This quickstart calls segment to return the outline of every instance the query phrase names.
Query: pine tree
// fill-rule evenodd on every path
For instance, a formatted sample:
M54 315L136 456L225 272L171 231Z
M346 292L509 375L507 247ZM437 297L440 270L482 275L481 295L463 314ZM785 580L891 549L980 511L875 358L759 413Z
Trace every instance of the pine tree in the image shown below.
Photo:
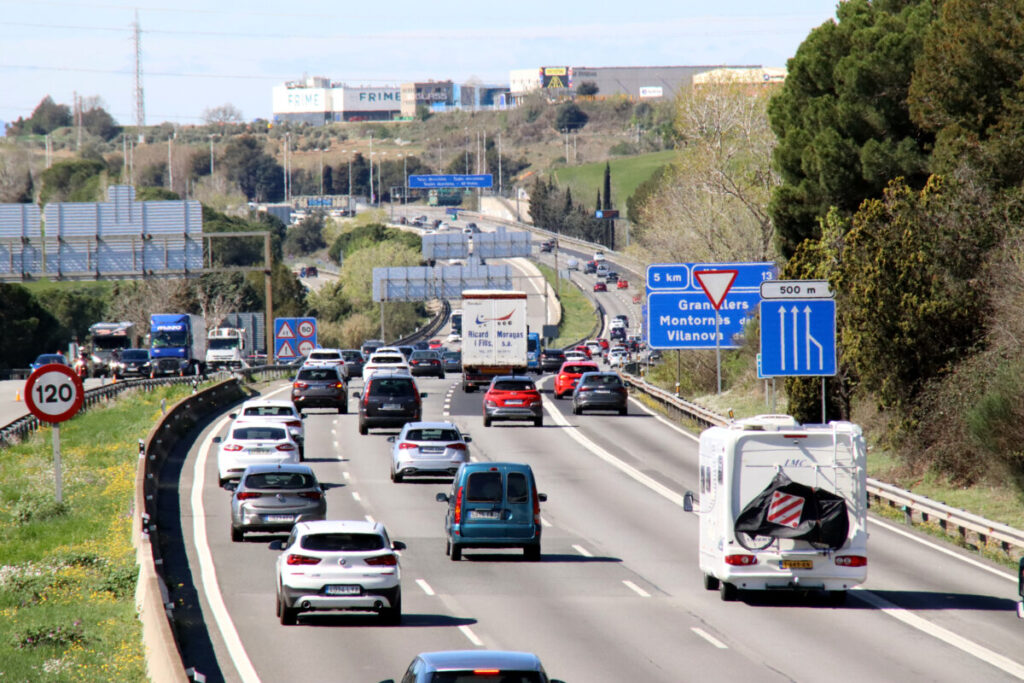
M606 162L606 167L604 173L604 194L603 198L604 202L601 208L604 210L610 210L613 208L611 202L611 179L610 166L609 162Z

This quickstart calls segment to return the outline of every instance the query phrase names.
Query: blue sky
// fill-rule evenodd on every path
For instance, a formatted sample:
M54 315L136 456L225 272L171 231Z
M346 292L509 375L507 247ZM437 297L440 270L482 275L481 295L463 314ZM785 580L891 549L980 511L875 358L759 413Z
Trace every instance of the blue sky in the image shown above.
M240 109L247 120L271 115L271 87L312 74L351 84L390 84L427 79L463 81L474 76L486 82L507 83L509 70L549 65L614 66L753 64L784 66L811 29L834 17L836 0L721 0L717 3L644 0L610 3L577 0L498 2L439 0L399 0L357 4L345 0L296 2L193 0L138 0L133 4L110 1L0 0L0 122L28 116L46 94L70 106L74 94L99 97L120 124L135 122L133 23L138 9L143 59L146 122L200 123L203 109L229 103Z

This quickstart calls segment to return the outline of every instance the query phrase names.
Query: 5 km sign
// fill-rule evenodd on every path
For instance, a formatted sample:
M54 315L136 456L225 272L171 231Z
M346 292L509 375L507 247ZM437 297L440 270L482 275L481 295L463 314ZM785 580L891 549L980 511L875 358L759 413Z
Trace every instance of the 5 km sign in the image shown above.
M59 364L47 364L34 371L27 380L25 388L25 402L30 412L42 421L55 424L68 420L80 410L84 399L84 390L82 382L72 368Z

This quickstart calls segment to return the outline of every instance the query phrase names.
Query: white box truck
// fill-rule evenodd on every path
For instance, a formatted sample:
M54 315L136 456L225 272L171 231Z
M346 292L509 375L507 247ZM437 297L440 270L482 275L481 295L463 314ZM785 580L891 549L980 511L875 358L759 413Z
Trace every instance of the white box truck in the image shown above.
M826 425L802 425L787 415L762 415L705 430L700 436L699 564L707 590L719 590L724 601L736 600L738 590L828 591L833 603L842 604L849 589L867 580L867 535L866 446L860 427L848 422L831 422Z
M527 295L524 291L502 290L464 290L462 297L462 361L463 372L462 389L467 392L475 391L479 387L488 387L493 376L527 372Z

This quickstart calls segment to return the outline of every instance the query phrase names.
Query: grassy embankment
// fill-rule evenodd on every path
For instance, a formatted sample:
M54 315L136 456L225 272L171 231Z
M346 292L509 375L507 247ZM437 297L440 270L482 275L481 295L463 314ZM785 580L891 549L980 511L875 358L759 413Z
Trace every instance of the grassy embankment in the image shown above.
M635 191L638 186L652 175L657 168L675 160L677 154L673 149L659 152L625 157L616 157L609 160L611 176L612 196L612 204L625 218L626 210L626 201ZM598 190L603 191L605 161L559 168L554 173L560 187L571 188L574 200L588 207L594 202Z
M559 298L562 308L562 317L559 327L559 337L552 342L550 346L559 348L576 341L590 334L596 321L595 309L592 303L575 285L562 281ZM555 271L546 265L536 265L552 287L556 286Z
M56 504L50 428L40 430L23 443L0 450L0 494L3 502L0 511L0 679L14 681L143 681L146 675L140 623L137 618L134 599L138 571L131 541L132 505L138 454L138 439L144 438L160 415L161 398L170 405L191 392L191 387L161 387L151 392L133 392L105 405L94 406L61 426L63 503Z

